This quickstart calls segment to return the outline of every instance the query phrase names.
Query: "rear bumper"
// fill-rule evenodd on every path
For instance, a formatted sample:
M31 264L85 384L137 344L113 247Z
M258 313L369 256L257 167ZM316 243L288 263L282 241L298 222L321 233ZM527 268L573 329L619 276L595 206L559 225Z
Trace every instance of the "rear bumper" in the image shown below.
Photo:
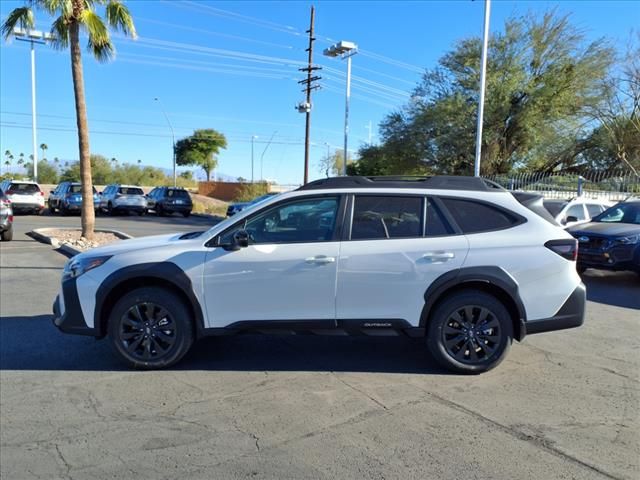
M524 322L522 326L524 335L526 335L573 328L581 326L584 322L586 303L586 289L585 285L581 283L569 297L557 313L553 317L542 319L532 320Z
M62 294L64 297L64 311L62 313L60 296L57 296L53 305L53 324L60 330L65 333L92 336L97 337L100 333L95 329L87 326L80 305L75 279L66 280L62 285Z
M177 213L190 212L192 209L192 205L163 205L162 209L166 212Z
M31 202L27 203L23 203L17 202L19 203L12 202L11 205L12 210L15 212L30 210L41 210L45 207L39 203L33 202L32 204Z

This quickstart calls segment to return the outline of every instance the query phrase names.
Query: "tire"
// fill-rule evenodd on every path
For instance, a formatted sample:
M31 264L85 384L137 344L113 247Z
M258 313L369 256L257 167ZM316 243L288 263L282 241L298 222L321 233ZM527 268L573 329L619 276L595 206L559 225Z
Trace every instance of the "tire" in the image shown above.
M509 352L513 337L513 325L511 317L504 305L492 295L476 290L466 290L451 295L438 304L430 317L427 334L427 345L435 360L443 367L454 372L464 374L478 374L488 371L500 364ZM485 325L482 331L477 327Z
M143 210L137 213L139 214L137 215L141 216L145 216L146 214L146 210Z
M188 212L183 212L182 214L184 218L188 218L190 216L191 212L187 211Z
M64 205L63 203L60 207L59 212L60 210L61 215L66 216L70 215L68 209L64 207Z
M11 241L13 238L13 228L11 225L10 228L8 230L4 231L0 234L0 237L2 241Z
M115 305L108 319L108 336L111 344L120 359L131 367L139 369L159 369L168 367L180 361L191 347L195 338L193 322L189 310L178 296L166 289L154 287L136 289L122 297ZM168 320L164 330L155 328L161 320ZM159 351L166 348L164 352Z
M579 265L576 267L577 269L578 274L582 275L587 269L587 267L581 266Z
M51 201L48 201L48 209L50 214L55 214L55 208L52 206Z
M114 211L113 206L111 202L109 202L107 206L107 214L110 216L114 216L115 212Z
M156 207L156 212L158 216L162 216L162 217L166 216L166 213L163 207L162 208L162 204L158 204Z

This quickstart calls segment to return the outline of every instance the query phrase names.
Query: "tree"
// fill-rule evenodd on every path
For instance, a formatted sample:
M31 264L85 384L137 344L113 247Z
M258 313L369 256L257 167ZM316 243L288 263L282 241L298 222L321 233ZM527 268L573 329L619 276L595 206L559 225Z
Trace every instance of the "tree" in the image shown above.
M19 158L17 162L18 166L20 166L21 167L24 163L24 153L20 153L19 156Z
M38 182L45 184L57 184L59 179L57 171L55 167L50 163L44 159L38 161ZM27 169L27 174L29 177L33 177L33 163L30 163Z
M98 185L105 185L113 182L114 179L112 167L108 159L102 155L92 154L90 157L90 165L92 173L93 182ZM66 181L81 181L82 176L81 171L80 162L74 162L69 166L67 161L64 166L66 167L61 176L61 180Z
M5 156L5 165L7 165L7 172L9 172L13 159L14 158L10 150L6 150L4 154Z
M320 168L322 172L327 177L333 176L342 175L344 162L344 149L336 149L333 154L329 154L321 159L320 164ZM347 162L347 170L349 167L353 162L351 155L348 155Z
M44 143L43 142L40 146L40 148L42 151L42 159L45 160L46 160L45 155L45 153L48 148L48 146Z
M210 175L217 165L217 160L216 156L221 148L227 148L227 142L225 136L221 133L213 129L194 130L194 134L178 141L175 146L176 152L176 164L183 166L199 166L204 170L208 181L210 181Z
M570 24L568 16L560 16L552 11L541 15L507 19L503 33L492 34L489 44L481 165L483 174L505 173L515 169L553 170L575 164L580 159L579 140L583 132L587 110L604 99L601 79L607 75L615 56L607 41L602 38L587 44L583 34ZM382 145L378 148L366 146L360 151L359 170L381 170L393 174L426 173L473 174L481 46L480 38L470 38L461 41L440 59L437 67L426 71L407 105L387 116L381 125Z
M111 40L108 27L135 38L136 34L132 18L126 6L118 0L28 0L25 6L17 8L10 12L1 29L5 40L12 36L14 28L18 26L27 29L33 28L35 24L32 7L36 7L57 18L53 21L51 30L54 35L53 46L60 49L69 47L75 100L82 188L82 209L81 213L82 235L88 239L92 239L95 223L93 196L93 188L90 159L89 134L87 118L80 38L81 28L88 37L88 48L94 58L101 62L114 58L115 50ZM99 5L105 5L104 21L94 10Z

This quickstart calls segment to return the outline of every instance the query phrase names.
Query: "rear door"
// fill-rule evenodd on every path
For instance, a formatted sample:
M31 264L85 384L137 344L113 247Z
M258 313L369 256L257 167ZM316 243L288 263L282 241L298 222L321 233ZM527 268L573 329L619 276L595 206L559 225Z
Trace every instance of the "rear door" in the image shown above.
M392 195L358 194L353 197L351 208L351 222L341 247L338 268L336 314L337 320L371 320L375 319L404 320L417 327L425 301L424 295L430 284L441 275L462 265L468 252L468 243L464 235L455 235L435 203L421 195Z

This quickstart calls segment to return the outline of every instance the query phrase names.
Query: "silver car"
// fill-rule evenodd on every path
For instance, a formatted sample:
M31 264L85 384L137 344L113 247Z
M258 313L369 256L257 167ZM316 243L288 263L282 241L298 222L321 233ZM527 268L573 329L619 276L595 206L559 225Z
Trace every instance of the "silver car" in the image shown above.
M143 216L147 211L147 199L142 188L136 186L113 184L105 187L101 195L100 202L100 209L111 215L124 212L133 212Z

